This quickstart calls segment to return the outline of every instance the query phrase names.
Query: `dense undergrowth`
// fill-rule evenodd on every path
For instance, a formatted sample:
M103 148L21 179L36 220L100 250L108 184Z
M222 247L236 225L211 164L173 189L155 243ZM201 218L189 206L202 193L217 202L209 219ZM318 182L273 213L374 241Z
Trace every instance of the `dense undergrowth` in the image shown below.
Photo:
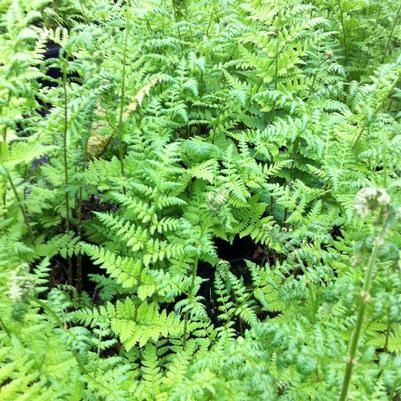
M401 180L401 3L393 0L118 0L0 0L0 401L99 401L314 400L399 401L401 397Z

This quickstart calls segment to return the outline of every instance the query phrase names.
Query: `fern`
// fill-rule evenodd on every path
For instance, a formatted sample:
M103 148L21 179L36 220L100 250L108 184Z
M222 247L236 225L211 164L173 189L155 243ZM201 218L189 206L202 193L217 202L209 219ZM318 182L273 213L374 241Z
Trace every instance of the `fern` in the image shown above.
M79 0L3 0L0 5L0 396L3 400L117 401L297 400L397 400L400 396L400 211L400 9L399 4L389 1L312 0L139 1Z

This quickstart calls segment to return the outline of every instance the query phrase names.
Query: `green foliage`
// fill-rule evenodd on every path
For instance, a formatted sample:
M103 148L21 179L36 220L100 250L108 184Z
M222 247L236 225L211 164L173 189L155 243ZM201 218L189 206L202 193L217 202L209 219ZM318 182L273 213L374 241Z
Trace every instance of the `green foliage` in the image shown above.
M394 1L306 0L194 0L101 1L0 0L0 400L121 401L226 401L399 400L401 396L400 204L401 126L401 6Z

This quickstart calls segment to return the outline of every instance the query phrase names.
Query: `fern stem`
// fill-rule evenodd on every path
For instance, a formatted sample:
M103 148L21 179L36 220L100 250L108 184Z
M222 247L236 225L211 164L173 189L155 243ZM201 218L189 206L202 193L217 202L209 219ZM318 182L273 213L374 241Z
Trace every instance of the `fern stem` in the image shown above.
M101 342L103 338L102 334L100 333L99 332L98 342L97 351L96 353L99 358L100 355L100 348Z
M337 2L340 12L340 21L342 29L343 36L343 40L344 52L346 60L347 62L348 48L347 41L346 39L347 35L345 25L344 13L341 0L337 0Z
M63 137L63 151L64 173L64 178L65 192L64 190L66 212L65 227L65 232L70 232L70 217L71 217L68 191L69 187L69 175L68 152L68 127L69 123L68 106L67 76L67 70L66 65L64 65L63 72L63 83L64 105ZM71 258L68 258L68 263L67 278L69 283L72 284L73 276L73 268Z
M81 9L82 16L85 22L88 22L89 20L85 12L85 10L84 6L82 2L82 0L79 0L79 4Z
M354 149L361 138L363 134L365 128L369 128L367 129L370 130L371 125L374 120L375 120L377 115L382 107L384 108L384 104L385 102L391 94L398 82L401 76L397 76L396 78L389 89L387 93L383 98L378 104L375 109L370 120L366 125L362 125L357 134L352 149Z
M340 395L339 401L346 401L347 399L353 368L356 362L355 358L361 333L367 306L370 301L370 291L376 265L376 260L380 247L384 241L385 236L389 222L389 215L387 217L380 234L376 237L372 251L369 259L366 273L359 300L359 305L356 323L352 336L349 349L349 354L347 359L343 382Z
M150 33L154 32L153 31L152 27L148 18L145 16L144 18L146 25L147 28Z
M187 6L185 0L172 0L173 9L176 22L177 22L183 17L183 13L182 11L184 8L186 15L187 13Z
M278 68L279 48L279 36L278 27L276 27L276 42L275 57L274 62L275 66L274 75L274 85L275 95L276 97L276 93L278 84ZM276 100L274 99L272 111L272 123L275 119L276 115ZM280 24L280 15L278 15L278 24Z
M214 144L216 134L216 130L218 125L220 121L220 118L222 113L221 109L219 109L219 113L215 121L211 130L213 132L212 134L211 143Z
M126 19L125 36L124 40L123 55L122 78L121 82L120 95L120 106L118 124L117 129L118 133L119 147L119 156L121 173L122 177L125 177L124 153L123 140L123 115L125 99L126 83L126 67L127 59L128 39L129 35L128 22L128 13Z
M52 309L48 304L39 299L33 298L32 297L32 301L38 305L45 311L54 319L56 324L68 335L71 337L73 343L79 343L79 342L76 336L66 325ZM78 352L72 348L69 350L77 363L79 369L81 374L85 375L93 381L97 385L111 393L111 389L110 389L96 379L95 376L90 374L82 361Z
M32 228L29 219L27 211L18 193L17 189L10 173L4 165L2 166L6 174L6 176L9 182L17 202L19 208L20 208L25 224L27 227L30 238L33 243L34 241L34 236Z
M7 125L5 124L2 132L3 144L6 144L7 142ZM6 208L7 200L7 190L5 189L3 196L3 202L4 208ZM9 106L9 105L11 98L11 90L8 90L6 105ZM0 110L0 114L1 114L3 110L3 106L1 106Z
M281 55L286 49L287 48L287 44L285 42L284 44L276 54L277 57ZM257 87L256 88L255 94L258 93L264 81L262 76L259 82ZM266 66L266 70L267 70L275 63L276 57L274 57L270 63Z
M387 352L388 348L389 339L391 331L391 322L392 324L390 317L390 312L388 309L387 318L387 324L385 336L385 340L383 350L384 348L384 352Z
M215 3L213 2L209 20L206 32L206 36L209 37L209 33L213 19L215 7Z
M314 90L314 87L320 70L323 63L329 59L329 56L326 55L326 57L322 59L319 63L316 68L316 70L313 76L312 83L309 92L308 97L309 97L313 94Z
M82 188L80 188L78 194L76 201L76 228L78 237L80 238L82 234L82 198L83 194L82 192ZM76 287L78 292L82 292L83 283L82 260L82 255L79 253L76 260Z
M69 180L68 149L68 125L69 121L68 110L68 101L67 82L67 78L66 67L63 70L63 83L64 105L64 111L63 134L63 151L64 173L65 195L66 215L65 228L67 233L70 229L70 212L68 190L69 184Z
M174 15L174 19L176 24L179 22L182 16L182 13L181 13L177 4L177 0L172 0L173 11ZM181 53L183 57L184 55L184 48L183 46L181 32L179 27L177 27L177 31L180 43Z
M8 208L7 207L7 181L8 179L6 175L4 182L4 191L2 197L2 201L4 209Z
M2 203L5 210L7 206L7 192L6 188L7 180L7 179L4 180L4 184L2 182L2 186L3 184L4 186L4 191L2 195Z
M388 39L386 45L384 52L382 56L381 63L384 63L385 58L389 50L394 32L397 22L401 13L401 2L400 5L398 9L395 17L393 23Z
M382 186L385 188L387 187L388 177L388 169L387 150L387 143L385 143L385 147L384 145L382 160L383 158L383 176L384 174L383 181L384 185Z
M8 337L11 338L11 333L8 328L5 324L3 320L0 317L0 326L1 326Z
M138 274L138 289L141 286L142 282L142 277L143 267L144 267L142 263L141 265ZM136 305L134 312L133 321L136 322L138 315L138 310L140 305Z
M192 278L190 287L189 292L189 297L192 298L193 294L192 294L197 274L198 266L199 259L198 256L195 256L193 268L192 273ZM186 312L184 320L183 344L183 346L184 350L186 347L188 331L189 316L189 312Z

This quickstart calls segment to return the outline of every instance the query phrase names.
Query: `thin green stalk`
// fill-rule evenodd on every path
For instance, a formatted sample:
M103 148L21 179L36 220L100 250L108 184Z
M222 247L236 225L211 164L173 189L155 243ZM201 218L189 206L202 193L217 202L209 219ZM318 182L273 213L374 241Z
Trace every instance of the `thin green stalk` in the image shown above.
M389 35L384 52L382 56L381 63L384 63L385 58L389 50L394 32L397 22L401 13L401 2L400 5L398 9Z
M71 216L68 189L69 189L69 175L68 152L68 127L69 123L68 106L67 74L67 67L65 64L63 67L63 83L64 105L63 137L63 151L64 173L64 177L65 193L64 191L66 213L65 226L65 231L67 234L70 230L70 218ZM73 282L73 269L72 262L71 258L68 258L68 263L67 278L69 283L72 284ZM67 60L64 61L67 63Z
M347 61L348 50L347 39L346 40L347 36L345 25L344 13L341 0L337 0L337 2L340 12L340 20L342 29L343 37L344 52L346 60Z
M19 207L23 216L24 221L26 226L27 226L29 234L30 237L32 242L34 242L34 236L33 232L28 216L28 214L22 201L18 193L18 192L11 175L8 170L4 165L3 168L6 174L6 176L9 182Z
M28 217L28 213L22 200L19 195L11 175L7 168L4 165L3 168L6 174L6 178L10 184L18 205L22 213L25 224L28 228L28 232L32 242L34 242L34 236L32 228ZM7 127L5 125L2 134L3 142L7 147ZM6 208L7 202L7 189L5 189L3 196L3 202L4 208ZM11 98L11 92L9 89L7 97L7 106L9 105Z
M82 192L82 188L80 188L76 200L76 224L77 234L80 239L82 232L82 198L83 194ZM78 253L76 260L76 287L78 292L81 292L83 287L83 283L82 260L82 255Z
M192 278L190 287L189 292L189 297L192 298L193 294L192 294L197 274L199 258L196 255L194 262L192 273ZM186 348L188 329L189 317L189 313L187 312L186 312L184 320L183 344L183 346L184 350Z
M288 217L288 207L285 207L284 211L283 222L284 223L285 223Z
M172 0L173 9L176 22L178 22L183 16L182 8L183 9L185 9L186 14L187 12L187 8L185 0ZM177 4L180 3L182 4Z
M70 229L70 211L68 191L69 183L69 177L68 154L68 126L69 122L68 109L68 101L67 80L67 76L66 67L64 67L63 72L63 82L64 104L64 110L63 133L63 151L64 173L65 197L66 214L65 229L67 233Z
M1 318L0 319L0 326L1 326L8 337L11 338L11 334L9 330Z
M5 187L4 191L2 195L2 201L4 209L8 208L7 207L7 189L6 187L7 179L5 179Z
M48 304L38 299L32 298L32 301L38 305L52 317L61 330L71 337L74 343L79 343L78 339L74 333L66 327L64 323L52 309ZM75 360L82 375L86 375L92 382L101 387L110 393L112 391L102 383L97 380L94 374L90 374L83 362L81 360L79 353L75 350L71 348L70 351Z
M173 8L175 23L177 24L181 19L183 15L181 11L179 6L176 4L177 0L172 0L172 4ZM184 56L184 48L183 46L181 32L179 27L177 27L178 36L180 41L180 45L181 51L182 56ZM186 8L185 2L184 4L185 8Z
M376 238L374 242L374 246L369 259L366 273L362 289L359 300L359 305L357 317L353 334L351 339L344 377L340 395L339 401L346 401L348 396L349 386L350 386L353 368L356 363L356 354L361 333L367 306L370 301L370 291L372 282L372 278L374 275L376 264L376 260L380 247L383 243L389 222L389 217L387 217L381 232Z
M277 57L278 57L286 50L287 46L287 45L285 42L284 44L276 54L276 58L275 56L272 60L266 67L265 69L268 70L275 62ZM256 89L255 94L259 92L260 89L263 84L263 77L262 77Z
M3 144L6 144L7 142L7 125L5 125L3 129L2 135L3 139ZM4 208L6 208L7 200L7 190L5 190L3 196L3 202ZM9 89L8 91L6 104L8 108L11 98L11 92ZM0 111L0 115L2 113L3 107L1 107Z
M278 81L278 69L279 49L279 36L278 27L276 27L276 47L274 63L275 63L274 80L274 87L275 91L277 91ZM276 111L276 101L274 100L272 112L272 123L275 119ZM278 16L278 25L280 25L280 16ZM276 92L275 95L276 97Z
M312 83L309 92L308 97L309 97L313 94L314 90L314 85L315 87L316 80L320 71L320 68L324 62L328 60L331 57L327 55L326 56L326 57L322 59L319 63L316 68L316 70L313 76Z
M212 143L214 144L216 132L217 127L220 121L220 120L222 113L222 108L220 108L219 111L219 113L215 121L211 130L212 134ZM224 84L225 85L225 79L224 74L222 77ZM224 85L224 89L225 87Z
M360 128L357 133L356 138L352 147L353 150L361 138L363 134L365 128L370 129L372 123L376 118L377 115L382 107L385 109L384 104L390 95L397 84L400 78L399 75L394 81L390 88L389 89L386 95L379 103L376 107L370 120L367 125L368 126L362 125Z
M292 164L290 172L290 179L293 179L295 175L295 167L296 163L295 162L295 157L297 154L299 147L299 137L297 137L294 143L294 149L292 153Z
M383 176L384 174L383 181L383 187L385 188L387 187L388 177L388 169L387 150L387 144L385 141L385 145L383 151Z
M79 4L81 9L82 16L86 23L87 22L89 21L87 14L85 13L85 9L83 4L82 1L83 0L79 0Z
M103 335L102 337L101 333L99 333L98 342L97 351L96 353L99 358L100 355L100 345L103 338Z
M2 134L4 144L7 140L7 125L5 125ZM11 92L9 89L8 91L6 104L8 107L11 99ZM3 108L3 106L0 110L1 113Z
M213 132L212 137L212 144L214 144L216 132L217 127L220 121L220 117L222 113L221 108L219 112L219 113L216 119L211 131Z
M153 31L152 27L148 18L146 17L144 17L147 28L150 33L154 32Z
M316 81L318 74L319 70L318 68L320 67L321 63L319 63L318 67L315 72L313 76L313 78L311 86L309 92L308 97L310 97L314 90L315 81Z
M173 11L175 20L177 22L179 19L179 15L177 5L176 6L176 1L174 0L172 0Z
M123 136L123 116L125 100L126 82L126 69L127 59L128 39L129 35L128 22L128 15L127 13L126 21L125 34L123 52L123 57L122 76L120 92L120 106L118 124L117 129L119 144L119 156L121 173L122 177L125 177L124 155Z
M138 274L138 289L142 284L142 280L143 264L141 264ZM135 309L133 319L134 322L136 322L138 315L139 304Z
M210 16L206 32L206 36L209 37L209 30L210 30L214 15L215 5L215 4L213 1L212 8L212 9L210 13Z
M80 186L76 200L75 210L76 212L76 229L78 237L81 238L82 232L82 218L83 196L83 190ZM80 252L76 257L76 287L78 292L81 292L83 285L83 280L82 259L82 255ZM87 147L88 139L86 139L83 144L83 150L82 148L83 158L82 169L84 170L86 168L88 160Z
M387 326L386 330L384 346L383 348L386 353L388 349L388 345L391 331L391 326L392 322L390 316L390 310L388 310L387 317Z
M5 185L4 194L3 192L2 200L3 206L6 210L7 206L7 185ZM5 183L6 184L7 182L7 178L6 176ZM6 144L6 142L3 142L3 144ZM1 148L0 151L1 153Z

